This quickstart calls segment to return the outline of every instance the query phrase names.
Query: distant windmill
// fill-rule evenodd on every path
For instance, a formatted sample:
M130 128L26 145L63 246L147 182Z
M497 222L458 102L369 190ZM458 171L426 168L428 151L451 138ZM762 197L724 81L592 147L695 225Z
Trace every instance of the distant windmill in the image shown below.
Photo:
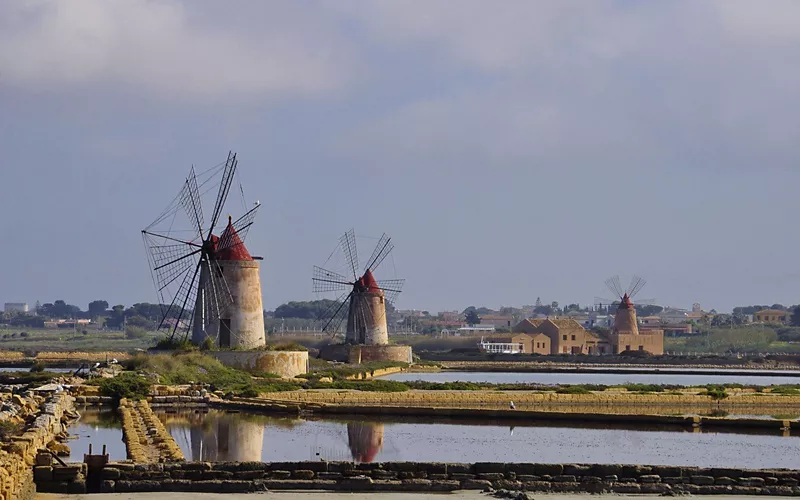
M161 304L162 316L158 329L166 332L172 341L184 341L190 338L197 345L210 338L221 347L254 347L264 344L263 316L258 257L252 257L244 245L244 239L261 204L257 203L234 222L230 216L220 236L215 235L238 167L237 155L229 152L227 161L196 175L193 166L179 193L157 219L142 231L152 275ZM205 199L210 204L214 200L211 219L207 225L204 220L203 209Z
M393 303L401 292L404 279L376 280L374 274L381 264L391 252L394 246L390 238L384 233L379 240L364 269L360 273L354 229L341 236L337 250L344 258L345 264L341 273L314 265L312 279L314 293L343 292L327 311L322 314L322 331L336 335L346 318L345 344L379 345L388 344L388 334L386 314L386 302Z
M617 308L615 315L613 333L629 333L638 334L638 323L635 309L632 299L639 293L646 283L646 280L635 275L627 288L623 288L617 275L606 280L605 283L609 290L619 298L612 301L601 299L596 299L596 304L607 307L615 304ZM651 299L636 301L641 304L655 302Z

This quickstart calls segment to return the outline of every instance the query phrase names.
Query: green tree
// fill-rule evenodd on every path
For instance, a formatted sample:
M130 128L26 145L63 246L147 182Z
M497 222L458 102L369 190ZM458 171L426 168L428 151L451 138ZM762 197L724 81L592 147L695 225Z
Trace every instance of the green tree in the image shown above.
M88 313L91 318L96 318L100 316L105 314L107 310L109 305L107 301L103 300L96 300L89 303L88 308Z
M480 318L477 310L473 305L464 310L465 320L468 325L475 325L480 323Z
M792 310L791 321L792 326L800 326L800 305L799 305L795 306Z

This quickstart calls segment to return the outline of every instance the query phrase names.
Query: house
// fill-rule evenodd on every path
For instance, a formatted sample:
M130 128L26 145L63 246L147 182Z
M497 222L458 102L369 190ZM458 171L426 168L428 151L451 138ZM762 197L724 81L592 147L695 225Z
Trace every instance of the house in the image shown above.
M775 309L766 309L756 312L754 315L754 321L764 323L786 323L789 321L790 315L787 311Z
M497 328L511 328L513 317L506 315L492 315L488 314L480 317L481 325L491 325Z
M526 319L517 324L513 329L518 332L530 335L542 334L549 339L549 354L600 354L608 352L608 343L593 333L588 331L579 323L572 319Z
M6 302L4 305L4 312L21 312L25 313L29 312L29 308L27 303L21 303Z
M550 340L546 335L539 333L530 335L522 333L518 333L511 336L497 337L487 339L482 336L479 346L482 351L489 353L531 354L532 353L545 355L550 354Z

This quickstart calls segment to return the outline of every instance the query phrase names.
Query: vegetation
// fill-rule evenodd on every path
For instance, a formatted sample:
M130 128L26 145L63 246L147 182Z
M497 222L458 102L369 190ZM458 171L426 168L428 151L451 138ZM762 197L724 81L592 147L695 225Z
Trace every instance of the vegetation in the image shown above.
M558 388L555 392L558 394L589 394L592 392L587 389L578 385L573 385L571 386L563 386Z
M140 400L146 398L150 391L151 383L148 379L134 372L124 372L112 378L100 378L98 384L103 395L113 397L117 402L122 399Z
M13 421L7 420L5 421L0 421L0 441L8 441L12 437L18 435L22 432L22 423Z
M711 398L715 400L719 400L724 399L728 397L725 386L723 385L707 385L705 391L700 394L705 395L711 396Z
M686 350L716 353L737 352L766 352L778 338L776 331L770 327L752 326L732 328L712 328L703 335L687 339L684 345Z
M372 376L376 370L384 369L392 367L408 367L408 363L386 361L388 362L373 362L363 363L359 365L333 364L325 362L312 364L312 371L306 374L304 378L317 380L323 377L329 377L335 380L340 380L359 375L363 376L368 375Z
M45 365L41 362L36 361L31 367L29 371L33 373L40 373L45 371Z

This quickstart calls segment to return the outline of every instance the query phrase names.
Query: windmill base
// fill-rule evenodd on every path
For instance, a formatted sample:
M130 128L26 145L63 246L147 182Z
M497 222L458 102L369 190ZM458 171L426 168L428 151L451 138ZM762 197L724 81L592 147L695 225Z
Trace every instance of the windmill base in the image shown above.
M400 362L412 364L412 350L411 346L394 345L365 345L335 344L322 347L320 350L320 357L325 360L330 361L344 362L352 364L358 364L377 361L387 361Z

